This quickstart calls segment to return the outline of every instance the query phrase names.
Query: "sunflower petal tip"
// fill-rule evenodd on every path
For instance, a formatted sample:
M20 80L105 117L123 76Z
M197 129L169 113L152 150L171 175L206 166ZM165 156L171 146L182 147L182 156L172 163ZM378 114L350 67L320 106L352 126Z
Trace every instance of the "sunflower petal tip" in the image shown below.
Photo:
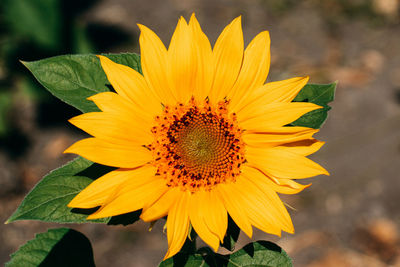
M76 126L76 122L79 121L79 118L77 118L78 116L74 117L73 117L67 120L69 123L75 126Z
M178 23L178 24L183 23L186 25L187 25L187 23L186 19L182 16L180 16Z
M72 208L76 208L76 205L74 205L74 201L75 203L74 199L70 201L67 205L67 207Z
M95 216L90 215L85 218L88 220L92 220L97 218L92 218Z
M173 253L169 250L168 250L163 259L163 261L175 255L177 253Z
M252 230L248 233L247 234L250 239L252 238L253 234L253 230L251 229Z
M100 217L98 212L96 212L92 214L87 217L86 219L91 220L102 218L105 216L101 216L100 214Z
M98 57L103 68L106 68L104 67L108 65L108 64L112 62L109 58L103 55L95 55Z
M269 31L267 30L265 30L259 33L259 34L264 36L267 37L269 36Z
M237 23L241 25L242 21L242 15L240 15L234 19L232 23Z
M325 107L317 104L313 104L315 108L315 110L319 109L323 109Z
M94 206L90 205L91 204L87 202L87 198L82 197L79 193L78 195L75 196L66 206L72 209L73 208L77 208L77 209L81 208L85 209L90 208L94 208Z
M137 25L139 29L141 32L140 36L143 36L143 32L147 31L150 29L148 27L142 24L138 23L137 24Z
M71 146L69 147L63 151L63 154L75 153L71 150Z
M215 251L213 252L218 252L219 246L219 244L217 244L217 245L212 247L212 249Z
M292 227L286 230L286 232L290 234L294 234L295 232L293 225Z
M194 11L191 15L189 22L189 25L192 26L198 24L198 21L195 15L195 13Z

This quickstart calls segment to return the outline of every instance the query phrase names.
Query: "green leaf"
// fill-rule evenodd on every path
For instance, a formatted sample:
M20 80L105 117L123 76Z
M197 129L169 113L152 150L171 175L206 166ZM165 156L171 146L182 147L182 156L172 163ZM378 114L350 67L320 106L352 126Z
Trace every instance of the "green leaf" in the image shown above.
M60 5L61 1L57 0L5 0L5 2L2 6L4 9L4 17L6 22L10 28L10 33L20 38L27 39L35 43L39 46L54 50L61 46L61 37L62 29L61 10Z
M247 245L233 254L223 255L215 253L209 248L201 248L194 254L189 254L182 252L179 253L173 257L166 260L160 263L159 267L193 267L197 266L212 267L292 267L292 262L288 255L278 246L272 242L264 241L257 241Z
M85 212L77 213L71 212L72 209L66 206L72 199L76 195L94 180L82 175L90 167L95 164L87 160L79 157L60 168L53 171L44 177L25 198L17 209L7 221L7 223L19 220L39 220L47 222L70 223L99 222L108 223L111 218L106 218L95 220L86 220L87 214L93 212L94 210L84 213Z
M25 198L17 209L7 221L6 223L21 220L39 220L47 222L68 223L84 223L88 222L101 223L106 223L109 225L129 225L139 220L141 210L136 211L111 217L94 220L86 220L86 217L96 211L99 208L86 209L68 208L67 205L73 198L94 180L116 168L101 165L79 157L62 167L51 172L42 179Z
M92 101L87 100L87 98L101 92L109 91L108 87L109 83L105 74L100 65L99 59L94 55L68 55L53 57L36 61L28 62L22 62L32 73L39 82L49 91L58 98L84 112L98 111L98 109ZM104 54L109 58L115 62L128 66L140 72L141 72L140 61L139 55L132 53L127 53L123 54Z
M296 102L309 102L317 104L324 107L321 109L315 110L308 113L304 115L292 123L290 125L308 127L318 129L320 128L327 118L328 112L331 108L328 103L334 100L335 91L337 84L337 82L330 84L307 84L299 93L293 101Z
M48 232L37 234L34 239L29 241L17 251L11 255L11 260L4 265L7 267L18 267L22 266L27 267L34 267L38 266L47 267L56 266L60 267L75 266L79 266L86 267L95 266L93 258L93 252L90 242L83 234L72 229L65 228L49 229Z
M292 262L289 256L280 247L275 244L271 242L265 241L258 241L249 244L244 247L238 251L230 255L227 259L227 267L235 267L239 266L244 267L253 267L257 266L272 267L292 267Z

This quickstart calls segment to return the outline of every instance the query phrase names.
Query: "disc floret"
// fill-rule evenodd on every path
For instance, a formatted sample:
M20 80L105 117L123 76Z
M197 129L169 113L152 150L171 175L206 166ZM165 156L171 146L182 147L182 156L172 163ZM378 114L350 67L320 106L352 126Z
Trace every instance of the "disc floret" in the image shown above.
M214 108L207 99L199 105L193 99L186 105L180 103L174 107L166 106L162 115L155 117L155 126L151 129L154 136L154 142L148 146L152 151L154 158L153 164L157 167L157 174L164 177L168 186L173 187L179 186L184 190L196 191L202 188L209 190L217 184L229 181L234 181L240 173L240 168L244 161L244 145L241 137L242 131L237 125L236 114L227 112L229 101L221 101Z

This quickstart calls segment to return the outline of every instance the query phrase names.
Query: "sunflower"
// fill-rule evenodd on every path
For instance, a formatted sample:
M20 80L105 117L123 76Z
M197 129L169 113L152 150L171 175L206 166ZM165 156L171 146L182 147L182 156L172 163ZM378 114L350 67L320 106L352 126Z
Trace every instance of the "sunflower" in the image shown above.
M270 40L268 31L260 32L245 49L240 17L233 20L221 33L213 48L193 13L188 24L183 17L179 19L168 49L153 31L139 24L142 74L126 66L115 63L104 56L98 56L105 74L116 92L103 92L90 97L101 111L82 114L71 119L71 123L94 137L79 140L64 152L77 154L94 162L118 168L94 181L77 195L67 206L77 208L101 207L87 219L94 219L118 215L142 209L140 217L143 221L152 222L167 216L166 226L169 249L164 258L169 258L179 252L192 227L201 239L217 251L227 230L228 214L242 231L252 237L252 225L267 233L280 236L282 230L292 234L294 230L289 213L276 193L295 194L310 186L297 183L292 179L300 179L328 173L323 167L305 157L319 150L323 143L311 137L319 130L287 125L306 113L322 107L311 103L291 102L307 82L309 77L301 77L264 84L268 74L270 63Z

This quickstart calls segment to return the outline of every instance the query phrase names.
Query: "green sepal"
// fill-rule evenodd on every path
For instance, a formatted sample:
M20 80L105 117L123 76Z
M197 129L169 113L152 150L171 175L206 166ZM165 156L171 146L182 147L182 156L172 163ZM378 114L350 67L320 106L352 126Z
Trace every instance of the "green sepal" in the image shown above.
M81 233L72 229L66 228L49 229L48 232L37 234L34 239L21 246L16 252L11 255L11 260L4 265L7 267L34 267L38 266L45 267L51 267L55 266L62 267L72 266L83 267L88 267L95 266L93 256L93 252L89 239Z

